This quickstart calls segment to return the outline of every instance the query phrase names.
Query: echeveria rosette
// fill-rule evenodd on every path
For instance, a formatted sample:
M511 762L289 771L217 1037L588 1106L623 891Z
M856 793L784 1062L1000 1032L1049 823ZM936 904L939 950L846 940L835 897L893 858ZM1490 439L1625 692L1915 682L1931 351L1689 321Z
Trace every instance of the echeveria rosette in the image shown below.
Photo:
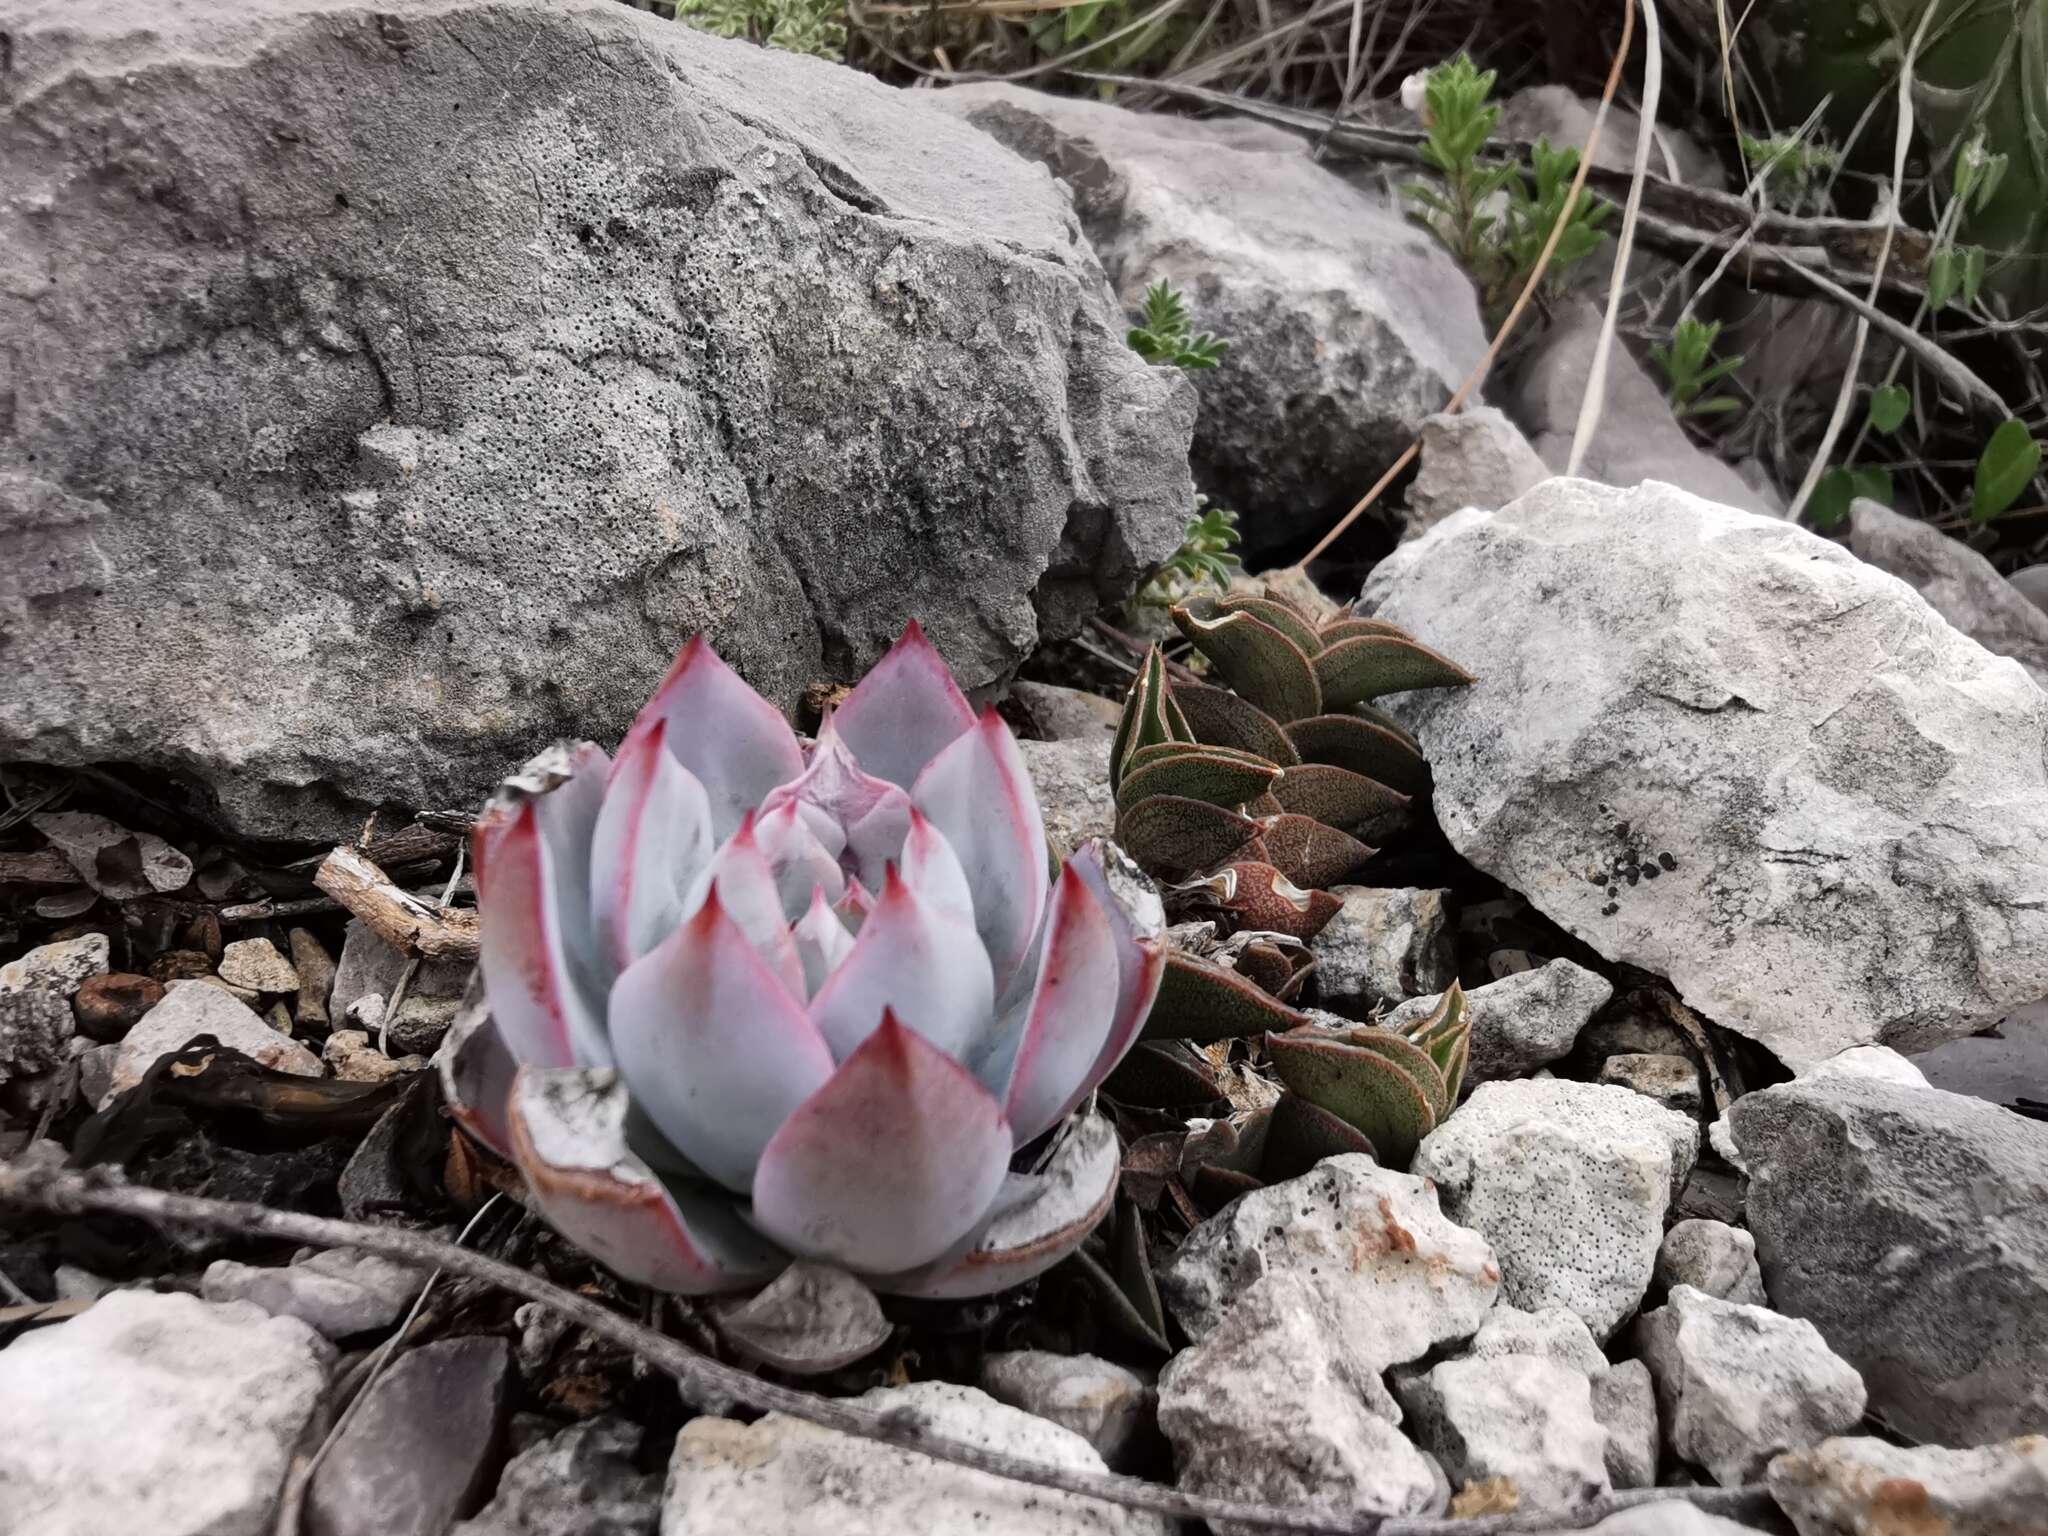
M1134 1040L1156 995L1165 953L1157 890L1111 843L1093 841L1053 868L1034 791L1017 745L993 709L977 716L915 624L806 744L700 638L686 647L611 759L590 743L552 748L507 782L481 819L475 841L484 998L444 1055L444 1075L463 1123L515 1161L549 1221L626 1276L673 1291L716 1292L763 1282L796 1256L833 1263L895 1293L968 1296L1028 1279L1073 1249L1109 1206L1119 1167L1115 1134L1099 1116L1073 1113ZM1017 1149L1064 1125L1031 1172L1010 1172Z

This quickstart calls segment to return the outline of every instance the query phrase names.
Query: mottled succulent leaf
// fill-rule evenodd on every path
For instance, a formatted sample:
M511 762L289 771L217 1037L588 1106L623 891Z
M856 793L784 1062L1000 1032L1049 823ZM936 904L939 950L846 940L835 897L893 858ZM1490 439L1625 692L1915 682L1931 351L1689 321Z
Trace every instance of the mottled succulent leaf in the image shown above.
M1236 807L1266 792L1279 780L1282 770L1272 764L1259 764L1238 753L1225 754L1197 747L1149 762L1126 773L1117 790L1116 801L1119 813L1151 795L1168 795L1200 800L1226 807Z
M1197 683L1176 683L1172 694L1194 738L1207 745L1232 747L1285 767L1301 760L1286 733L1273 718L1243 698L1224 689Z
M1270 774L1277 773L1281 766L1269 759L1237 748L1194 742L1167 742L1136 749L1126 759L1124 769L1126 776L1166 761L1189 755L1219 757L1244 766L1262 770Z
M1153 795L1120 813L1116 826L1116 840L1144 867L1174 875L1191 873L1225 861L1259 831L1257 824L1227 808L1180 796Z
M1236 954L1235 961L1237 972L1280 1001L1290 1003L1305 981L1313 962L1311 957L1284 949L1277 943L1259 939L1244 945Z
M1258 822L1258 836L1265 850L1265 860L1280 869L1297 885L1323 890L1342 881L1365 863L1376 851L1345 832L1302 815L1287 813Z
M1447 1116L1451 1107L1440 1070L1431 1054L1400 1033L1372 1024L1362 1024L1353 1028L1330 1032L1333 1038L1384 1057L1392 1061L1421 1088L1429 1102L1433 1116L1438 1121Z
M1475 680L1468 672L1437 652L1406 636L1362 635L1332 643L1315 657L1313 665L1323 706L1333 710L1382 695L1416 689L1468 685Z
M1245 613L1287 636L1304 655L1313 655L1323 647L1315 626L1294 607L1271 598L1231 592L1213 600L1214 611L1219 614Z
M1156 644L1149 649L1125 698L1111 752L1111 786L1115 790L1128 768L1130 756L1142 748L1176 742L1193 742L1196 738L1181 711L1168 684L1164 655Z
M1178 1038L1200 1043L1295 1028L1305 1022L1304 1017L1235 971L1181 950L1169 951L1159 995L1144 1031L1145 1038Z
M1359 1152L1378 1159L1370 1137L1342 1117L1289 1090L1274 1107L1269 1123L1261 1173L1269 1184L1304 1175L1324 1158Z
M1185 1042L1172 1040L1140 1040L1102 1084L1103 1092L1123 1103L1148 1108L1181 1109L1210 1103L1223 1097L1221 1087L1205 1058Z
M1213 599L1198 599L1171 609L1174 621L1237 693L1265 713L1280 720L1291 720L1322 712L1316 668L1306 653L1281 631L1246 612L1217 612Z
M1339 767L1378 781L1411 796L1426 788L1427 772L1423 755L1411 741L1386 725L1351 713L1321 715L1290 723L1286 731L1302 762Z
M1371 1142L1387 1167L1405 1170L1420 1143L1437 1121L1428 1094L1400 1064L1384 1054L1345 1043L1333 1032L1310 1026L1302 1030L1268 1036L1266 1046L1274 1068L1286 1087L1358 1128Z
M1207 1213L1213 1214L1236 1199L1261 1187L1261 1180L1252 1174L1211 1164L1205 1164L1197 1169L1193 1178L1190 1191L1198 1205Z
M1357 616L1345 616L1325 622L1318 630L1318 651L1348 639L1372 635L1388 635L1406 638L1406 632L1390 622Z
M1313 938L1341 907L1341 901L1324 891L1299 888L1274 866L1259 861L1240 861L1228 865L1201 880L1176 888L1184 894L1196 895L1233 914L1242 927L1282 933L1304 941Z
M1469 1052L1471 1025L1469 1003L1460 985L1455 980L1431 1014L1402 1031L1406 1038L1427 1052L1444 1082L1447 1103L1455 1104Z
M1285 770L1284 776L1271 792L1284 811L1309 816L1328 825L1346 828L1358 826L1370 819L1407 808L1409 797L1370 777L1330 764L1304 764Z

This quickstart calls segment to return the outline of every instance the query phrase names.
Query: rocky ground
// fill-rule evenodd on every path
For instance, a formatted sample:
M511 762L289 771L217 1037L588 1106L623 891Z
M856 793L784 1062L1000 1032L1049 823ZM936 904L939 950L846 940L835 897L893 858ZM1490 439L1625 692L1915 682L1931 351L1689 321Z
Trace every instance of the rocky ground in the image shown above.
M834 66L707 38L603 0L72 7L0 0L11 83L0 90L0 360L0 641L17 664L0 720L0 1164L23 1197L0 1216L0 1536L804 1532L1129 1533L1201 1528L1190 1509L1030 1486L780 1412L436 1256L457 1243L754 1378L1038 1465L1288 1511L1301 1531L1512 1516L1516 1530L2019 1536L2048 1526L2048 613L1968 546L1867 502L1840 543L1784 522L1767 477L1704 452L1625 355L1582 479L1560 479L1598 316L1563 301L1481 405L1437 415L1486 342L1471 284L1398 210L1383 178L1331 169L1280 128L1154 116L997 85L905 94ZM1109 1102L1126 1141L1117 1207L1082 1251L1027 1287L969 1303L849 1298L799 1269L752 1301L684 1301L623 1284L527 1210L517 1175L450 1123L436 1071L478 952L463 834L483 789L553 734L613 737L693 630L805 723L913 617L1018 731L1057 847L1112 830L1108 765L1137 583L1176 546L1197 486L1240 509L1253 568L1292 559L1418 433L1421 465L1392 512L1314 569L1323 597L1402 625L1479 679L1397 702L1433 765L1430 796L1338 899L1297 1000L1341 1024L1419 1020L1458 982L1473 1024L1466 1096L1399 1171L1353 1153L1262 1183L1274 1094L1249 1046L1209 1047L1173 1108ZM387 1251L28 1200L67 1168L96 1181L349 1221L413 1241ZM1233 347L1213 375L1146 366L1124 343L1125 313L1164 276ZM1517 131L1563 133L1575 101L1520 100Z

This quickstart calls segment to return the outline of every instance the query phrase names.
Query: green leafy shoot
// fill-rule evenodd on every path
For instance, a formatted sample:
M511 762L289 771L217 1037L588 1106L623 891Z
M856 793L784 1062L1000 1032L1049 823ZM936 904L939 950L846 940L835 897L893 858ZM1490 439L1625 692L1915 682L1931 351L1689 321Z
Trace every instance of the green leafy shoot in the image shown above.
M1759 139L1743 133L1738 137L1744 160L1753 178L1758 179L1765 203L1789 213L1824 212L1827 203L1826 180L1841 158L1835 150L1793 134Z
M1553 148L1541 136L1531 147L1531 165L1534 172L1533 194L1520 176L1507 184L1511 207L1506 245L1512 263L1515 288L1527 280L1565 207L1579 164L1579 151L1572 147ZM1605 237L1598 227L1613 210L1611 205L1580 190L1553 256L1554 271L1560 271L1594 254Z
M1984 137L1980 132L1959 150L1953 174L1954 197L1959 204L1981 214L1989 205L2006 173L2009 158L2003 153L1992 154L1986 151Z
M1740 355L1714 360L1711 352L1723 326L1720 321L1704 322L1687 315L1676 325L1668 346L1652 346L1651 355L1665 375L1674 414L1680 418L1727 414L1740 409L1740 403L1732 397L1708 393L1713 385L1739 368L1745 359Z
M1911 408L1911 395L1905 387L1894 383L1886 383L1873 390L1868 406L1867 419L1870 429L1883 434L1892 434L1904 423Z
M1225 592L1242 565L1235 551L1240 539L1235 511L1207 505L1207 498L1197 495L1197 514L1188 526L1182 543L1135 599L1144 606L1171 607L1205 587Z
M1893 502L1894 488L1891 475L1883 469L1863 467L1843 468L1830 469L1818 482L1807 504L1806 515L1816 528L1826 531L1838 528L1847 520L1851 502L1857 498L1873 500L1888 506Z
M1217 367L1229 343L1207 332L1195 333L1185 300L1163 279L1146 290L1143 324L1128 332L1128 343L1150 363L1174 365L1187 370L1212 369Z
M844 6L836 0L676 0L673 10L674 18L720 37L739 39L774 48L843 63L847 40Z
M1967 309L1976 303L1985 272L1985 252L1982 247L1946 245L1935 252L1929 264L1928 279L1928 305L1938 311L1955 301Z
M1981 523L1995 519L2011 507L2039 469L2042 449L2022 422L2008 418L1993 433L1976 464L1972 503L1972 518Z

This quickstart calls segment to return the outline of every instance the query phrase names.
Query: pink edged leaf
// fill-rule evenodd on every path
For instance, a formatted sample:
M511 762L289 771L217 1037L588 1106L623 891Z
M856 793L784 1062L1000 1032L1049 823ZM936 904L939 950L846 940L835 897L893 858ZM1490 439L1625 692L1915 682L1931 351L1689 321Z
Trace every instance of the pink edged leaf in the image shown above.
M890 1013L828 1081L777 1130L761 1157L754 1181L753 1223L790 1250L866 1273L894 1273L920 1267L950 1252L981 1224L1004 1181L1014 1143L996 1100L958 1063Z
M511 1087L518 1068L487 1008L480 972L473 971L459 1008L432 1059L449 1112L463 1129L499 1156L510 1160L511 1150L506 1118Z
M971 1297L1006 1289L1038 1276L1072 1253L1107 1215L1115 1197L1120 1161L1116 1131L1105 1117L1093 1114L1076 1119L1041 1173L1009 1175L996 1197L992 1212L964 1255L947 1258L913 1272L872 1281L876 1288L893 1294L931 1298Z
M934 908L970 925L974 918L973 899L967 876L956 853L929 820L913 809L901 850L900 869L905 884Z
M588 972L595 951L589 909L590 841L599 812L606 759L599 750L588 744L548 749L507 781L479 820L472 848L481 924L479 960L493 1014L515 1059L534 1066L609 1065L602 1011L602 982Z
M804 772L768 795L761 804L764 815L792 802L806 808L806 822L825 817L841 842L836 848L829 837L821 841L856 876L878 887L885 863L896 858L908 825L910 803L905 791L891 782L865 773L839 734L836 715L826 719Z
M686 898L714 852L710 806L704 787L666 750L667 722L658 720L650 730L628 740L613 767L593 833L590 898L598 942L616 972L645 954L679 926L687 912Z
M864 922L849 954L826 980L811 1003L810 1016L837 1059L845 1062L879 1025L891 1008L900 1022L945 1053L959 1059L984 1039L992 1024L994 993L989 961L971 926L919 896L892 867L879 900Z
M629 1147L625 1132L629 1096L615 1071L522 1069L511 1093L509 1116L511 1153L540 1212L556 1230L624 1278L673 1293L708 1294L751 1288L771 1278L788 1263L788 1256L751 1228L725 1196L683 1185L666 1186Z
M814 891L812 905L791 930L803 968L807 998L814 997L825 981L853 949L854 937L826 899L822 885Z
M1162 985L1167 955L1163 903L1156 885L1113 842L1098 837L1085 842L1066 865L1086 881L1110 924L1118 958L1119 984L1113 1021L1096 1060L1087 1075L1086 1087L1092 1089L1116 1067L1137 1039Z
M1046 838L1037 797L1019 749L1007 726L992 708L984 712L972 730L953 741L923 770L912 790L912 799L950 846L965 870L973 901L975 925L992 961L998 993L1004 992L1028 956L1041 921L1050 884Z
M975 724L974 711L958 687L946 663L913 618L893 647L866 675L835 712L837 730L866 771L907 789L936 754Z
M686 645L635 720L621 748L622 756L658 722L667 722L666 747L704 786L711 806L714 835L721 841L733 834L745 813L760 803L772 789L804 771L802 749L785 718L720 659L700 634Z
M1065 1118L1093 1086L1090 1076L1116 1021L1120 980L1118 947L1111 923L1081 872L1071 866L1063 870L1051 902L1035 989L1022 1026L1005 1042L999 1058L981 1077L1004 1096L1004 1110L1020 1146Z
M748 1191L761 1151L786 1118L832 1076L835 1065L831 1051L811 1023L798 996L787 989L721 904L722 884L689 922L619 978L610 997L613 1048L635 1101L662 1135L697 1168L738 1193Z
M850 933L857 936L874 905L874 897L857 877L849 879L846 894L833 904L833 910Z
M802 996L803 971L789 927L782 891L757 838L756 819L750 812L732 838L718 850L686 900L686 911L699 912L714 889L725 913L747 938L791 997Z
M814 891L823 886L829 904L845 892L845 878L837 858L815 834L797 803L786 803L776 809L764 812L755 819L755 840L774 877L786 921L795 921L809 908Z

